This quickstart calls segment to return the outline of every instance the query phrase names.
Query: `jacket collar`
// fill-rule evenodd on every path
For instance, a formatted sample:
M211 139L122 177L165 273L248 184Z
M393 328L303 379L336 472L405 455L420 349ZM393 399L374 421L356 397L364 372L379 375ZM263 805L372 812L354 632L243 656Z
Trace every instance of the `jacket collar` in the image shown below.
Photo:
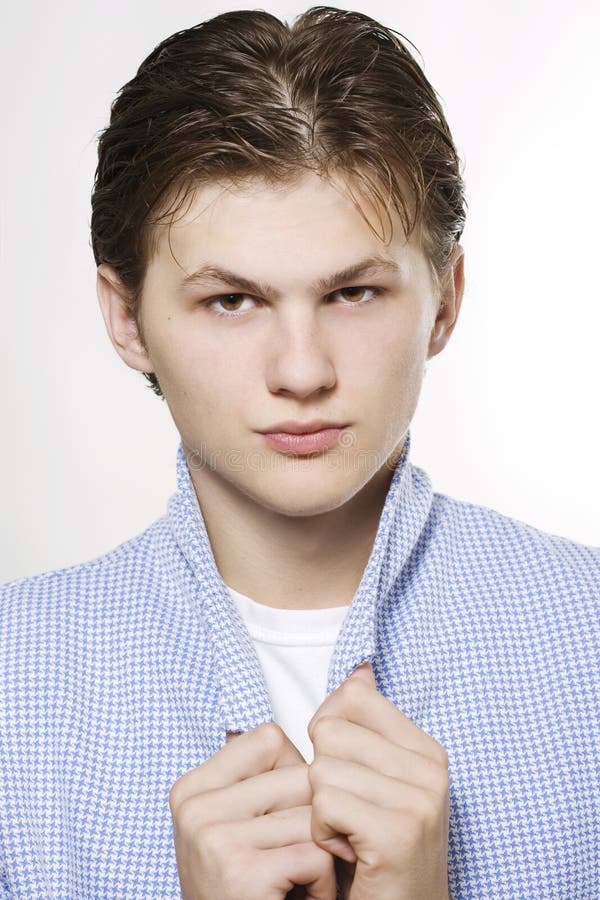
M201 510L196 495L182 443L177 450L177 492L169 499L167 515L174 538L190 570L194 595L191 599L210 637L214 653L215 674L219 684L222 725L228 731L247 731L273 718L264 678L252 640L217 568ZM343 623L331 658L327 692L333 691L364 661L373 659L376 649L377 612L405 567L428 518L433 497L430 479L424 471L412 465L409 459L411 438L408 430L402 453L395 466L382 511L372 550L361 580Z

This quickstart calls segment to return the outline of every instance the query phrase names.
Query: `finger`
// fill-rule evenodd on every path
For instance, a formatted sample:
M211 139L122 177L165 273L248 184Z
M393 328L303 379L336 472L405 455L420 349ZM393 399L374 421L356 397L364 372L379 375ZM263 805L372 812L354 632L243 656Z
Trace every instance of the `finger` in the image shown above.
M292 767L286 767L259 774L232 785L194 794L188 794L178 807L179 813L185 807L185 817L189 827L198 828L210 822L225 821L230 822L264 816L273 811L311 804L312 790L308 776L308 766L305 764Z
M447 767L428 756L391 742L380 735L352 722L336 717L325 716L321 718L313 728L314 759L311 768L319 758L323 756L358 764L381 774L419 787L444 791L448 777Z
M232 837L248 845L261 849L266 849L308 842L312 840L311 830L312 806L310 802L308 804L278 811L259 817L241 822L236 822L227 826L232 830ZM327 851L351 862L356 861L356 856L345 836L341 835L331 841Z
M294 765L305 762L301 754L280 727L274 723L265 723L250 731L240 734L234 739L229 741L215 754L199 766L181 776L174 784L170 793L169 800L173 811L190 795L227 786L272 769Z
M217 868L228 871L228 882L239 885L239 896L246 896L243 883L251 882L253 897L284 897L296 885L309 885L307 896L319 900L336 900L336 885L334 860L330 853L315 845L310 834L310 806L290 811L288 817L276 819L278 814L271 814L263 819L271 819L270 824L260 819L241 822L217 822L209 826L210 833L204 835L205 847L214 848L210 858L216 859ZM265 849L260 849L258 845L265 842Z
M275 883L284 895L296 885L306 885L306 900L336 900L337 891L334 861L330 853L316 845L313 841L262 851L263 860L258 864L269 872L269 884Z
M225 825L223 833L231 842L263 850L270 849L308 842L312 841L311 832L311 818L312 810L310 802L304 805L291 807L281 810L277 810L262 816L241 821L230 822Z
M313 797L311 829L312 839L319 846L327 850L330 841L342 835L346 836L352 848L360 860L365 861L373 850L381 851L385 848L398 844L398 812L384 809L342 789L329 785L318 788Z
M362 765L326 756L320 756L310 765L309 778L314 792L327 785L341 789L380 807L395 810L404 810L408 813L423 807L430 809L436 802L441 808L447 797L447 791L442 789L438 792L427 786L419 786L381 774Z
M316 711L307 728L309 736L313 741L313 730L317 721L325 715L338 716L363 727L385 738L396 745L401 746L441 762L447 762L447 755L443 746L423 731L363 677L349 677L339 688L327 697Z

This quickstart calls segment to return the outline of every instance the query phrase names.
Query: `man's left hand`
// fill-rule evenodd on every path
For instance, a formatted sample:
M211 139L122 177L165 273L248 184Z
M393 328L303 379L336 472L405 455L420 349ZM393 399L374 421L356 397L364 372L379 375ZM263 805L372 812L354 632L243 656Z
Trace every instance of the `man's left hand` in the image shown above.
M336 866L344 900L448 900L447 865L448 861L449 797L448 757L444 747L420 729L377 690L371 665L365 662L322 703L308 725L308 732L314 747L314 759L308 770L313 793L311 831L313 841L336 856Z

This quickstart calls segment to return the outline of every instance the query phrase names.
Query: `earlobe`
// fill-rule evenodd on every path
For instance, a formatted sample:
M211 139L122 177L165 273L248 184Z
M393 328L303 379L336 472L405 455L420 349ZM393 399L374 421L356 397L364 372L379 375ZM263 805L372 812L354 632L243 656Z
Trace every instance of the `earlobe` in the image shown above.
M102 314L109 337L116 351L126 364L135 370L153 373L154 369L139 332L132 309L128 294L115 270L105 262L97 267L97 294Z

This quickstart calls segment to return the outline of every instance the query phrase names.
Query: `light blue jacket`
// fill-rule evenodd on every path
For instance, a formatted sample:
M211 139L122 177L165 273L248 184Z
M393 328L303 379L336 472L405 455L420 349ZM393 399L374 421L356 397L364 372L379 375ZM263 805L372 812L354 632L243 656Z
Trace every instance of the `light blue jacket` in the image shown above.
M600 550L548 534L491 510L432 492L430 478L409 460L410 434L390 485L369 561L341 629L330 663L328 692L337 688L360 662L371 659L379 690L449 752L451 785L449 880L452 898L477 900L598 900L600 888ZM181 445L177 453L178 488L163 516L137 536L91 562L7 583L0 590L0 896L37 900L174 898L180 896L167 794L174 780L224 747L226 731L247 730L273 718L266 688L251 638L219 575Z

